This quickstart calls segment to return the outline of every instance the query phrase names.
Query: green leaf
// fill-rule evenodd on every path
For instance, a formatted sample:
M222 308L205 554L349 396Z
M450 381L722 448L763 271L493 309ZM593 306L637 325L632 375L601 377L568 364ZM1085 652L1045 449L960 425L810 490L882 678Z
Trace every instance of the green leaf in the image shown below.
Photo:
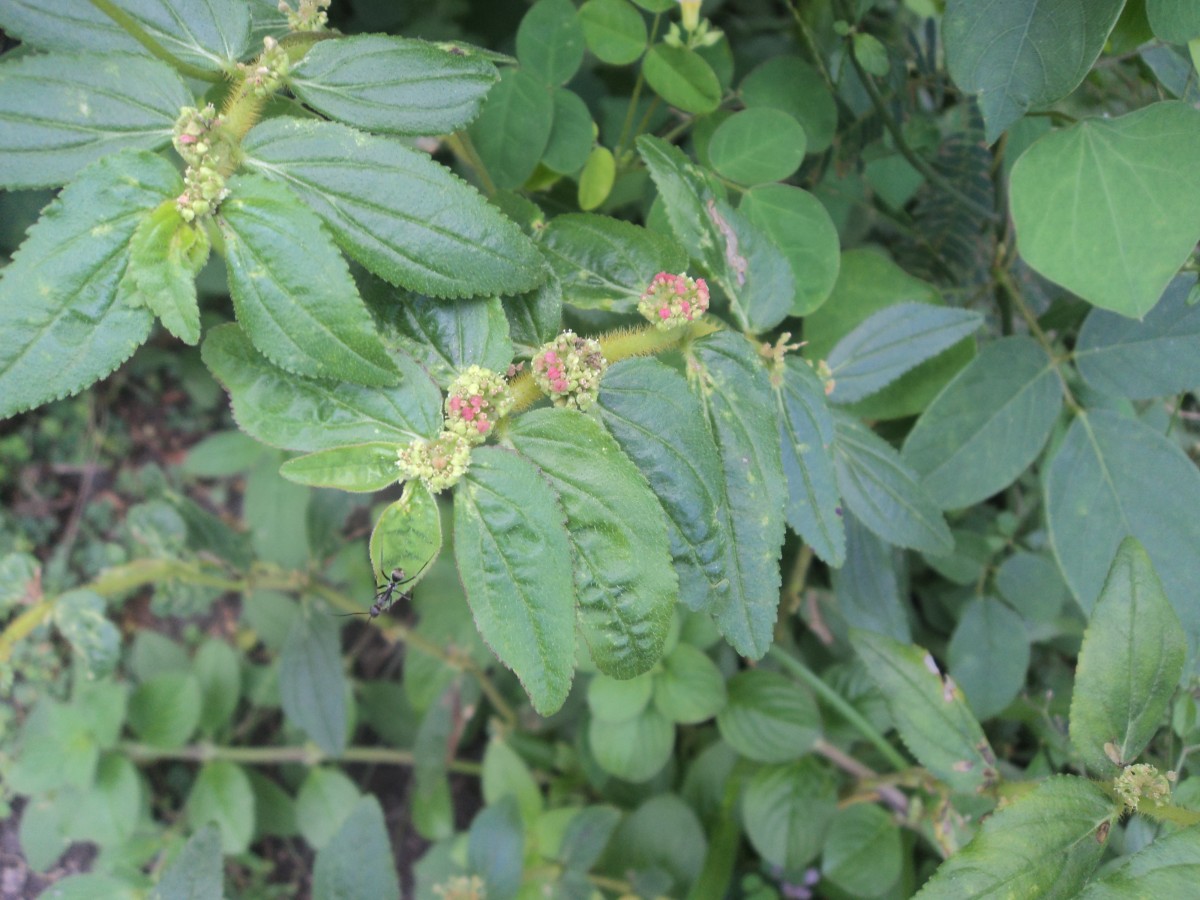
M526 69L510 69L503 72L498 83L489 94L479 118L471 126L469 132L474 145L496 187L507 189L520 188L533 173L548 143L552 129L554 110L552 88Z
M699 392L719 450L723 474L720 499L721 531L734 537L725 547L723 569L729 587L715 595L709 609L723 635L744 657L761 658L771 643L779 599L780 576L778 563L784 536L784 478L776 413L767 373L752 345L740 335L723 330L694 343L689 364L699 380Z
M17 761L6 778L14 790L27 795L48 792L66 786L88 789L93 784L101 747L85 712L42 696L22 724Z
M786 477L788 493L785 514L788 525L800 535L820 558L833 567L841 566L845 558L845 536L840 514L840 495L837 486L833 455L835 427L825 399L823 386L809 365L796 356L787 356L782 379L775 389L783 469Z
M627 0L587 0L580 9L578 15L588 49L602 62L617 66L627 65L637 60L647 47L647 33L644 18Z
M836 384L830 398L834 403L851 403L877 392L917 365L939 354L983 325L983 316L973 311L938 307L916 302L903 302L888 306L872 314L841 339L830 352L827 360Z
M1190 294L1197 282L1197 275L1188 273L1174 278L1160 299L1141 321L1134 320L1103 310L1093 310L1085 321L1074 349L1074 359L1083 378L1099 391L1137 400L1153 398L1181 392L1200 386L1200 304L1189 303Z
M1187 896L1194 888L1200 875L1200 828L1192 827L1157 837L1152 844L1123 858L1113 868L1106 868L1103 876L1089 883L1078 896L1082 900L1130 900L1137 897L1158 897Z
M147 338L152 322L149 312L125 304L118 286L128 260L127 245L145 213L165 199L176 195L183 186L172 164L148 153L131 151L103 159L89 167L49 205L0 277L0 332L6 337L0 349L0 418L79 391L115 370Z
M1031 464L1043 448L1062 408L1062 388L1053 362L1031 337L1006 337L985 345L980 354L955 376L920 417L905 441L901 457L919 477L922 489L942 509L963 508L982 501L1008 486Z
M749 779L742 800L742 817L750 842L767 862L791 872L802 871L819 853L828 827L837 809L837 789L829 773L813 760L802 760L791 764L762 767Z
M561 174L573 174L579 172L589 159L594 144L596 127L586 104L578 94L564 88L557 88L553 94L554 108L552 130L541 160L541 164L553 172Z
M713 168L724 177L741 184L756 185L785 180L798 169L805 153L806 139L804 129L793 117L782 111L767 107L740 111L726 118L716 129L709 140L707 154Z
M515 351L519 349L523 355L533 356L542 345L554 339L559 332L561 322L563 301L558 277L551 272L541 287L527 293L505 299L504 311L509 323L510 335Z
M631 679L620 680L601 674L594 675L588 683L587 694L588 707L594 719L600 722L613 724L625 722L638 716L648 707L653 697L656 680L654 675L647 673Z
M106 605L102 596L86 589L78 589L59 595L53 609L53 620L58 631L70 644L88 678L103 678L112 674L120 658L121 635L117 628L105 615Z
M153 150L168 143L181 108L193 100L179 76L162 62L122 53L31 56L0 64L0 184L9 189L59 185L68 181L84 166L127 148Z
M846 504L868 529L890 543L923 551L936 556L949 553L955 544L941 513L918 483L917 477L891 446L860 422L842 414L835 416L835 465L839 489Z
M804 335L806 342L803 352L805 358L815 362L826 357L841 339L874 313L894 304L915 301L938 305L943 301L933 285L911 276L880 251L869 249L854 249L843 254L836 284L827 301L805 319ZM973 355L973 341L968 339L901 376L895 383L865 400L848 408L852 412L867 419L898 418L919 414L950 379Z
M541 235L539 245L545 258L560 280L564 291L573 306L628 313L633 311L655 275L662 271L677 272L686 268L687 258L681 247L670 238L634 224L606 216L589 214L558 215L548 223Z
M404 354L392 353L401 374L399 386L376 390L353 384L321 382L293 376L275 367L258 354L238 325L224 325L209 331L201 348L204 362L231 395L235 417L243 430L264 443L291 450L312 451L385 440L404 444L413 439L435 437L442 423L441 393L425 371Z
M586 871L594 865L604 851L608 842L621 820L621 814L617 809L607 806L589 806L582 809L572 817L560 834L560 844L554 857L570 870Z
M454 495L454 547L460 574L480 635L502 662L516 673L536 709L545 716L555 712L565 700L572 681L575 657L575 589L571 580L572 562L563 512L552 490L533 464L506 450L485 447L473 451L471 466Z
M943 25L947 64L952 78L965 93L976 94L986 127L986 139L989 145L1031 108L1047 105L1069 94L1081 82L1098 57L1123 7L1123 0L1017 0L995 7L966 0L948 0Z
M175 859L166 869L161 879L150 894L151 900L190 900L194 898L224 896L224 875L222 865L222 835L214 823L198 829L188 841Z
M52 886L44 895L50 900L89 900L102 896L111 900L139 900L148 896L153 900L160 895L152 893L148 895L141 889L133 886L127 879L95 873L67 876L54 882ZM27 860L34 869L38 868L30 858L27 848L23 846ZM51 864L58 859L57 854ZM24 816L21 825L24 826Z
M1146 550L1187 635L1190 655L1194 660L1200 647L1200 601L1195 592L1194 548L1200 545L1200 477L1193 462L1172 442L1144 424L1104 409L1078 415L1048 467L1044 480L1046 515L1052 546L1070 589L1085 612L1090 614L1099 594L1105 574L1123 538L1136 537Z
M1018 552L1008 557L1000 566L995 576L996 588L1006 601L1029 621L1037 623L1051 622L1057 617L1069 593L1058 566L1051 558L1048 550L1042 554Z
M726 742L745 758L766 763L787 763L807 754L821 736L822 728L820 715L815 702L807 690L778 673L762 669L741 671L729 680L727 702L716 718L719 730Z
M487 93L499 77L495 67L485 59L462 51L455 53L434 43L393 36L370 34L318 41L290 71L286 83L299 99L330 118L368 131L417 135L445 135L467 125L477 116Z
M345 748L347 739L346 686L339 646L337 626L331 617L313 613L294 619L279 661L279 684L282 709L289 721L301 729L327 754L338 757Z
M504 304L497 298L448 301L411 296L403 299L390 314L399 334L401 346L423 365L441 385L448 385L463 370L473 364L493 371L504 372L513 358L514 350Z
M310 846L320 851L331 841L358 805L361 795L355 783L339 769L331 767L310 768L296 795L296 817L301 833Z
M516 37L516 52L522 66L547 84L554 85L564 84L575 74L583 60L585 39L574 5L570 0L538 0L522 18Z
M533 823L542 813L544 806L541 790L529 767L517 752L502 738L494 737L488 743L482 763L482 792L485 804L495 804L504 797L511 796L516 800L526 823Z
M795 289L790 311L791 315L806 316L822 305L830 295L836 282L841 262L838 233L823 204L813 195L793 185L772 184L753 187L743 195L738 211L768 236L783 253L792 271Z
M315 900L339 900L343 898L366 897L388 900L401 898L400 885L394 864L389 834L379 802L376 798L369 796L362 798L334 836L316 855L313 873L312 895Z
M1051 776L1027 794L984 819L977 836L965 847L945 862L916 896L917 900L960 900L964 897L1000 896L1025 897L1074 897L1106 851L1108 831L1120 813L1120 807L1098 785L1076 776Z
M318 214L345 252L387 281L435 296L454 297L519 293L535 287L543 278L540 258L529 239L476 191L424 154L406 147L397 141L367 135L336 123L305 121L281 117L256 125L242 144L248 167L283 182Z
M231 196L222 203L218 219L224 240L231 295L240 324L257 349L277 366L300 375L353 382L374 387L394 386L398 374L381 342L342 257L315 216L287 188L256 175L242 175L230 180Z
M729 518L721 513L723 472L717 448L704 422L704 411L681 375L653 358L636 358L619 361L608 370L602 380L598 406L601 421L645 477L666 513L672 560L679 579L679 600L692 610L708 609L727 587L722 584L725 577L724 566L733 550Z
M596 145L591 152L579 176L578 202L581 210L588 211L597 208L609 197L614 184L616 172L616 163L612 153L608 148Z
M248 5L242 0L113 0L113 5L130 15L152 39L184 62L214 72L223 71L229 73L247 49L251 23ZM38 0L6 0L0 8L0 27L11 36L44 50L93 50L106 53L116 50L146 54L146 49L104 12L90 4L71 4L69 9L48 5Z
M643 60L642 73L648 85L667 103L687 113L702 115L717 109L721 99L721 86L713 68L696 52L688 48L671 46L660 42L650 47Z
M280 474L298 484L357 492L372 492L384 489L398 480L400 476L397 466L397 452L401 445L395 443L376 442L331 448L288 460L280 467Z
M726 689L724 676L713 661L700 650L682 642L663 661L663 670L654 680L654 703L658 710L671 721L680 724L698 724L717 715L726 703Z
M996 758L978 722L969 710L962 694L953 681L940 673L933 657L919 646L901 643L889 637L862 630L853 630L850 636L851 643L885 698L893 720L904 743L923 766L958 793L977 793L997 779Z
M199 771L187 800L187 816L194 826L214 822L219 829L223 852L230 854L240 854L246 851L253 835L254 821L254 798L249 779L242 767L230 761L217 759L207 762Z
M964 607L947 649L947 661L950 674L962 689L975 716L981 720L991 719L1005 709L1023 688L1030 659L1030 640L1021 617L1002 602L990 597L977 597Z
M900 877L903 865L900 830L893 818L879 806L868 803L858 803L839 810L833 815L822 850L821 870L823 877L850 896L864 898L884 896Z
M201 689L201 709L199 725L201 732L208 736L215 736L229 725L241 696L241 673L238 655L227 641L216 638L207 638L196 652L192 667Z
M832 587L837 599L836 611L848 626L887 635L905 643L910 642L909 605L906 586L902 586L902 572L896 561L897 549L867 529L854 514L845 511L843 518L845 530L845 563L831 574Z
M675 725L655 708L648 707L632 718L617 722L593 718L588 725L588 743L601 769L626 781L637 783L648 781L661 771L671 757L675 739Z
M1190 201L1200 188L1200 112L1184 103L1163 101L1114 119L1091 119L1046 135L1030 147L1013 166L1010 191L1012 215L1022 258L1038 272L1098 306L1139 319L1152 308L1200 239L1200 208Z
M140 684L129 699L128 724L141 740L156 747L175 748L182 746L194 733L200 721L202 698L199 681L190 672L168 672L153 677Z
M694 882L700 875L708 848L708 841L704 829L692 808L677 795L670 793L659 793L642 804L622 821L611 841L600 864L601 870L615 865L617 870L653 873L669 878L677 888L674 896L684 896L688 885ZM667 883L663 890L670 890L673 884Z
M371 535L369 552L374 574L379 583L386 581L394 568L404 569L405 585L415 586L434 564L442 546L441 518L436 499L422 482L406 484L402 497L388 506L381 514Z
M145 306L158 316L168 331L181 340L193 346L200 342L200 319L195 280L196 275L207 260L211 248L207 232L183 221L175 200L167 200L142 220L131 240L129 264L120 287L130 303Z
M823 152L831 145L837 123L837 108L827 84L813 67L798 57L780 55L767 60L748 74L739 87L742 100L747 109L767 108L780 110L787 113L802 125L807 138L807 152L811 154Z
M1183 671L1188 648L1180 623L1146 552L1134 537L1122 541L1091 615L1079 656L1070 714L1071 743L1093 773L1107 777L1117 774L1121 765L1133 763L1158 730ZM1104 750L1109 744L1121 764L1112 761Z
M1146 0L1146 15L1154 34L1162 40L1169 43L1186 44L1200 36L1200 8L1188 0Z
M546 409L524 414L514 422L507 435L520 454L536 465L559 497L572 552L580 631L599 670L616 678L631 678L651 669L662 656L678 592L678 580L671 565L665 514L642 474L614 440L595 420L571 409Z
M520 812L515 800L510 797L486 808L472 821L467 842L467 858L470 871L482 878L487 900L514 900L521 886L525 838Z

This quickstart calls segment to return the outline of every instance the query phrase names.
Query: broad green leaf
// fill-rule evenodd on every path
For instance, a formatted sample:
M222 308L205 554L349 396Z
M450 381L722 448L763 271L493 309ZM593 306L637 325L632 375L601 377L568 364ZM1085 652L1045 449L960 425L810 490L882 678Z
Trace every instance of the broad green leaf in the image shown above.
M574 174L580 171L589 159L595 140L595 124L586 104L578 94L564 88L557 88L553 94L554 111L552 129L540 163L552 172L562 174Z
M152 39L184 62L211 71L232 73L233 65L247 52L251 23L248 5L244 0L113 0L113 5L133 18ZM108 53L115 50L145 54L146 50L109 16L89 3L48 4L40 0L6 0L0 7L0 27L11 36L43 50L90 50Z
M516 799L524 820L532 824L542 813L544 805L540 787L529 767L518 753L503 738L493 737L488 743L482 763L481 786L484 802L490 805L509 795Z
M153 900L160 895L152 894L147 895L143 889L134 886L130 879L96 873L70 875L56 880L48 890L41 895L50 900L91 900L96 897L104 897L108 900L142 900L148 896ZM33 811L32 804L23 815L21 825L21 837L25 859L35 870L42 871L44 867L37 865L24 845L25 815L31 815ZM52 865L61 854L60 850L47 865ZM219 884L216 890L220 890Z
M403 582L414 587L435 563L442 545L441 518L436 500L423 482L406 483L403 495L382 512L371 535L369 551L373 571L378 582L385 582L396 567L404 570Z
M570 0L537 0L522 19L516 35L516 51L522 67L549 85L565 84L575 74L583 60L585 39L574 5Z
M280 475L298 484L356 492L372 492L381 490L399 480L400 474L397 468L397 451L401 448L397 443L373 442L332 448L287 460L280 468Z
M1023 688L1030 659L1030 639L1021 617L1002 602L991 597L977 597L964 607L947 649L947 660L950 674L962 689L973 712L979 720L991 719L1005 709Z
M211 243L206 231L183 221L174 200L167 200L142 220L131 240L129 262L120 289L128 298L128 302L149 308L175 337L193 346L200 342L200 315L194 278L208 258Z
M860 422L842 414L835 416L835 465L839 489L845 503L867 528L888 542L937 555L944 555L953 549L953 539L939 510L918 483L917 477L891 446Z
M950 678L941 674L932 656L919 646L901 643L889 637L862 630L851 631L851 643L884 696L901 739L922 765L956 792L965 793L979 792L997 779L996 758L978 722L969 710L961 692Z
M1200 876L1200 828L1193 827L1158 836L1149 846L1122 858L1114 868L1106 868L1104 875L1088 884L1079 895L1080 900L1129 900L1140 897L1162 898L1187 896L1193 891Z
M627 0L587 0L580 9L578 15L588 49L602 62L618 66L627 65L637 60L647 47L647 33L644 18Z
M905 441L901 457L919 477L922 489L942 509L963 508L982 501L1011 484L1039 455L1062 409L1062 388L1053 363L1032 337L1006 337L985 345L979 355L955 376L920 417Z
M58 631L70 644L88 678L103 678L112 674L120 658L121 633L106 615L106 605L102 596L90 590L78 589L59 595L53 609L53 620Z
M139 685L130 697L128 711L128 724L141 740L158 747L173 748L182 746L196 730L201 715L202 697L199 681L189 672L166 672L148 679Z
M719 450L723 475L718 496L721 531L734 539L726 543L722 567L729 587L723 591L719 583L709 609L723 635L744 657L761 658L771 643L779 599L780 574L778 562L785 532L784 508L785 488L776 411L767 372L753 346L740 335L723 330L693 343L689 364Z
M827 301L805 318L803 355L814 362L826 358L838 342L874 313L894 304L914 301L937 305L942 302L934 286L911 276L880 251L869 249L855 249L843 253L836 283ZM968 338L952 348L921 364L875 395L849 407L849 411L868 419L899 418L920 413L952 377L973 355L973 340Z
M489 94L480 115L470 128L470 136L495 186L504 189L520 188L533 173L547 145L552 130L554 110L552 88L526 69L510 69L503 72L499 81Z
M966 0L948 0L943 26L948 68L953 79L965 93L976 94L986 127L986 141L992 143L1030 108L1044 106L1069 94L1084 78L1099 55L1123 7L1123 0L1016 0L995 6Z
M1200 387L1200 304L1189 303L1190 294L1197 282L1196 274L1185 274L1174 279L1154 307L1138 322L1105 310L1093 310L1085 321L1074 349L1074 359L1085 380L1099 391L1138 400L1164 396Z
M238 655L228 642L212 637L205 640L195 654L192 667L201 688L201 712L199 725L201 732L213 737L230 723L241 696L241 669Z
M345 748L347 739L346 688L335 620L326 615L311 613L295 618L279 661L279 685L282 708L287 719L306 733L327 755L338 756Z
M800 188L790 185L772 184L753 187L743 195L738 211L768 236L784 254L792 271L795 289L790 311L791 315L806 316L822 305L830 295L836 283L841 260L838 233L824 206L816 197Z
M696 881L702 870L708 846L705 830L692 808L674 793L660 793L641 804L633 813L626 816L611 839L599 866L601 871L620 872L636 871L661 873L667 876L677 889L673 896L684 896L688 885ZM663 890L672 889L669 882Z
M212 822L218 826L223 851L228 854L240 854L246 851L253 835L254 821L254 799L248 776L242 767L230 761L218 759L207 762L200 770L188 796L187 805L188 818L195 827Z
M757 185L784 180L793 174L803 161L806 143L805 132L795 118L779 110L766 107L740 111L727 118L716 128L708 142L707 153L712 167L724 177L741 184Z
M435 296L452 297L513 294L534 288L543 278L539 255L527 237L478 193L426 155L390 139L368 136L342 125L280 117L257 125L242 144L248 167L284 183L320 216L341 248L367 268L392 283Z
M648 707L632 718L617 722L594 718L588 723L588 743L601 769L626 781L638 783L647 781L655 776L667 763L674 747L675 735L675 724L653 707Z
M1109 829L1120 814L1120 807L1099 786L1081 777L1051 776L1026 795L985 818L974 840L944 863L916 896L918 900L959 900L965 897L1075 897L1105 852Z
M442 401L440 391L421 367L402 353L392 353L401 374L399 386L376 390L347 383L332 383L296 377L274 367L254 349L239 326L227 325L209 330L201 349L204 362L231 395L235 417L243 430L264 443L290 450L311 451L379 441L406 443L413 439L435 437L441 425Z
M877 804L858 803L837 811L832 818L822 850L821 870L824 878L852 897L867 898L884 896L900 877L904 863L899 827L896 821Z
M889 306L871 315L840 340L830 352L827 360L834 380L831 401L841 404L851 403L877 392L917 365L939 354L983 325L983 316L973 311L938 307L923 303L907 302Z
M317 853L313 871L312 900L340 900L353 897L374 898L378 900L397 900L401 897L399 881L394 863L389 833L379 801L375 797L368 796L362 798L331 840Z
M647 673L631 679L620 680L601 674L594 675L588 683L587 694L587 704L593 718L601 723L612 724L625 722L638 716L648 707L653 697L656 679L654 675Z
M807 153L820 153L827 149L832 142L837 123L837 107L826 83L815 69L803 60L793 56L776 56L763 63L748 74L738 89L747 109L767 108L785 111L802 125L807 137Z
M657 709L672 722L683 724L698 724L718 714L726 702L726 688L724 675L712 660L700 650L682 642L663 661L663 670L654 680L654 703Z
M902 567L897 564L895 548L870 531L852 513L844 512L842 519L845 525L845 558L842 566L831 573L832 588L836 597L836 613L849 627L863 629L889 636L905 643L910 642L909 605L906 587L902 582Z
M679 579L679 600L692 610L709 609L720 593L726 592L724 566L733 549L729 518L721 513L723 472L716 446L704 422L704 412L681 375L653 358L634 358L618 362L604 374L598 404L601 421L646 478L666 513L672 560Z
M153 150L168 143L181 108L193 100L179 76L163 62L122 53L31 56L0 64L0 184L9 189L59 185L68 181L86 165L127 148Z
M222 865L222 835L214 823L198 829L187 842L179 854L166 869L161 879L150 893L151 900L190 900L194 898L224 896L224 875Z
M534 355L543 344L553 340L558 334L561 326L563 298L558 277L551 272L541 286L533 291L513 297L506 298L503 304L505 315L509 323L509 332L515 351L530 356Z
M996 588L1006 601L1029 621L1037 623L1051 622L1057 617L1069 593L1061 572L1047 550L1043 553L1017 552L1005 559L995 574Z
M541 234L539 246L547 261L560 280L566 298L573 306L631 313L654 276L663 271L674 273L686 269L687 257L680 246L669 238L634 224L606 216L589 214L559 215L549 222Z
M1162 40L1169 43L1186 44L1200 36L1200 7L1190 0L1146 0L1146 12L1149 23L1155 35Z
M809 365L798 357L787 356L782 379L775 389L783 469L787 482L787 500L785 514L788 525L799 534L820 558L833 567L840 566L845 558L845 535L840 515L839 496L833 459L834 423L826 403L823 386Z
M463 370L473 364L493 371L504 372L513 359L514 351L504 304L497 298L442 301L417 296L404 297L389 315L399 334L401 346L422 364L441 385L448 385Z
M319 851L330 842L358 804L361 797L359 789L342 770L334 767L314 767L309 769L296 794L296 818L301 833L310 846Z
M166 198L176 196L183 186L172 164L145 152L128 152L105 158L89 167L49 205L0 277L0 332L5 336L0 351L0 418L76 392L114 371L147 338L153 320L148 311L127 305L118 287L128 261L127 246L142 217Z
M787 871L799 872L816 858L837 808L837 788L828 771L813 760L803 760L789 764L763 767L750 778L742 798L742 818L750 842L766 861Z
M565 700L572 681L575 657L575 590L571 578L572 564L563 511L551 489L534 465L512 453L498 448L479 448L472 454L471 467L454 495L454 547L460 573L480 635L502 662L516 673L536 709L545 716L555 712Z
M610 838L621 820L621 812L610 806L588 806L576 813L556 835L559 839L559 844L554 856L569 869L586 871L592 867L603 852Z
M1032 268L1095 305L1138 319L1150 311L1200 239L1200 207L1190 201L1200 190L1200 112L1183 102L1156 103L1115 119L1089 119L1042 137L1019 158L1011 174L1011 208L1021 256Z
M822 734L821 717L815 702L807 689L776 672L763 669L751 669L737 673L728 683L727 702L716 717L719 731L726 742L746 758L765 763L787 763L809 753Z
M597 145L591 152L579 176L579 186L577 194L580 209L587 211L595 209L602 205L609 196L614 184L616 172L615 158L608 148Z
M367 131L422 135L447 134L465 126L477 116L487 92L500 76L489 61L462 51L457 53L424 41L386 35L368 34L318 41L290 71L286 83L301 101L331 118Z
M414 759L413 778L415 787L412 803L412 819L417 832L428 840L439 840L453 835L455 830L454 815L446 768L449 754L454 753L461 728L457 721L456 710L461 702L462 682L458 681L446 685L430 705L419 727L413 749Z
M319 219L284 186L253 174L236 176L230 183L231 196L221 204L218 220L224 240L231 293L239 322L258 350L280 368L300 375L352 382L379 388L395 385L398 375L378 336L344 260L322 227Z
M263 460L247 475L242 514L249 529L251 541L255 554L265 562L273 563L285 569L299 569L308 565L310 557L306 520L312 495L310 491L283 478L278 470L280 458Z
M28 795L47 792L68 786L88 789L93 783L100 755L100 743L86 714L79 709L41 696L21 726L16 762L6 774L6 779L13 790Z
M1104 751L1109 744L1123 765L1134 762L1161 725L1169 703L1182 674L1188 649L1179 620L1164 591L1148 555L1134 537L1122 541L1091 615L1079 656L1070 714L1071 742L1092 772L1104 776L1115 775L1120 767Z
M575 586L578 593L579 622L582 635L598 668L607 675L628 679L649 670L661 658L679 590L678 581L671 564L665 514L643 475L596 420L570 409L546 409L521 415L512 425L507 435L520 454L536 465L557 494L566 519L566 528L572 550Z
M1145 549L1188 638L1189 657L1194 660L1200 647L1200 600L1195 591L1194 549L1200 545L1200 477L1193 462L1171 441L1144 424L1104 409L1078 415L1048 466L1044 479L1046 517L1054 552L1068 584L1085 613L1091 613L1112 560L1122 540L1135 536Z
M524 827L515 798L508 797L486 808L476 816L469 830L467 845L467 857L469 870L482 879L487 900L515 900L521 887L525 840Z
M643 59L642 72L647 84L667 103L685 112L701 115L716 110L721 98L721 86L711 66L695 51L685 47L676 47L659 42L650 48Z

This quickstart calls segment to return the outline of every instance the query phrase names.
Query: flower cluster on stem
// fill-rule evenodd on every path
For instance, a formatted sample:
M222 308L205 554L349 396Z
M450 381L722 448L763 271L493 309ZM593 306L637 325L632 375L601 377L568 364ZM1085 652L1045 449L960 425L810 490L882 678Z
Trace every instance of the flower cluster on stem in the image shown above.
M294 32L315 32L325 30L328 20L326 14L332 0L300 0L295 10L284 0L280 0L277 9L286 16L290 30Z
M174 127L173 146L187 164L184 176L185 190L175 199L181 218L190 223L198 217L211 214L228 194L221 168L223 145L216 135L223 122L211 103L202 108L184 107Z
M664 271L655 275L646 291L641 296L638 306L639 313L661 330L667 330L692 321L708 310L710 298L708 286L703 278L693 279L684 274L674 275Z
M263 38L264 50L257 60L240 66L244 74L246 90L252 95L259 98L266 98L279 89L288 73L290 66L290 58L288 52L271 35Z
M424 482L431 492L437 493L455 485L467 470L470 456L471 443L451 431L443 431L436 440L417 439L397 451L397 466L405 480L418 479Z
M513 403L507 384L503 376L476 365L472 365L456 378L450 386L445 404L445 430L454 433L472 445L480 444L484 441L498 420L509 412Z
M544 346L533 358L531 365L534 380L540 389L549 396L555 406L586 410L596 401L602 376L608 365L597 340L581 337L568 330Z
M1156 767L1146 764L1128 765L1114 780L1114 789L1129 811L1136 811L1141 800L1147 800L1157 807L1169 801L1171 790L1170 784L1174 773L1161 774Z

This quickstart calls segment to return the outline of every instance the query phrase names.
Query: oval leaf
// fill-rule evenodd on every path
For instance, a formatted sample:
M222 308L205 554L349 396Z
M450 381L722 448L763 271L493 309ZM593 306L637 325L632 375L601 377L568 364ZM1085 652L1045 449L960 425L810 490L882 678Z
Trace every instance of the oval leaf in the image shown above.
M674 724L654 708L648 708L633 717L619 722L606 721L594 717L589 724L588 741L597 763L603 770L624 780L637 783L650 780L667 764L674 746L675 736Z
M415 586L437 560L442 544L441 517L436 499L422 482L407 483L402 497L387 507L380 516L371 535L369 550L373 571L378 582L386 582L395 568L404 570L403 582L407 586Z
M800 871L817 856L822 845L826 831L837 809L837 788L828 773L812 759L786 765L762 767L749 779L742 800L742 816L750 842L767 861L788 871Z
M200 769L187 800L188 816L194 826L215 823L220 833L222 849L226 854L238 854L246 852L253 834L255 814L253 793L248 776L241 766L226 760L214 760L207 763Z
M353 492L372 492L381 490L398 480L397 453L401 444L376 442L334 448L287 460L280 468L280 474L291 481L309 486L331 488Z
M1080 900L1127 900L1137 896L1159 897L1186 896L1193 891L1200 874L1200 828L1192 827L1157 837L1152 844L1122 859L1103 876L1089 883L1079 895Z
M740 111L725 119L712 134L707 147L707 154L713 168L724 177L741 184L755 185L784 180L798 169L805 153L806 140L803 128L793 117L777 109L759 108Z
M580 9L578 15L588 49L601 61L610 65L626 65L637 60L646 49L647 35L645 22L641 14L626 0L588 0Z
M565 83L575 74L583 60L585 42L584 34L573 3L568 0L538 0L522 18L516 37L516 52L522 66L549 85L560 85Z
M547 146L553 126L554 105L551 87L530 72L523 69L510 69L502 73L500 81L490 93L479 117L470 128L471 139L496 187L503 189L518 189L533 173Z
M327 755L339 756L345 748L347 736L346 687L335 621L329 616L310 615L298 616L293 622L279 661L279 685L281 705L285 715L292 723L303 730Z
M369 796L361 798L333 838L317 852L313 873L312 895L315 900L338 900L350 897L368 897L380 900L400 900L400 886L393 860L390 838L378 800Z
M760 762L771 763L790 762L808 753L822 735L821 718L815 702L807 690L778 673L766 670L757 669L740 672L729 681L727 703L718 715L717 723L723 739L744 757Z
M643 61L642 71L646 81L653 90L669 104L685 112L702 115L716 110L721 98L721 85L711 66L695 50L658 43L650 48Z
M513 359L514 350L504 306L498 298L447 301L412 296L402 298L397 309L390 314L399 336L401 346L410 353L443 385L447 386L463 370L472 364L503 373Z

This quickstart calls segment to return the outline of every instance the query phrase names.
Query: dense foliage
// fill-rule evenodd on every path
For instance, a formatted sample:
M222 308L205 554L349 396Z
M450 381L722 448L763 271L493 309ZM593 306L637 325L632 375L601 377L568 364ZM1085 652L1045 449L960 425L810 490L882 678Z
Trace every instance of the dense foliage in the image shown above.
M1193 254L1200 236L1200 7L1175 0L585 0L393 2L90 0L69 7L5 0L0 22L10 46L0 64L0 366L0 485L10 506L0 521L0 684L8 697L0 769L28 865L45 872L72 843L96 845L88 870L56 884L58 897L259 896L475 898L748 897L1186 897L1200 878L1198 655L1200 297ZM34 471L84 473L60 531L31 498Z

